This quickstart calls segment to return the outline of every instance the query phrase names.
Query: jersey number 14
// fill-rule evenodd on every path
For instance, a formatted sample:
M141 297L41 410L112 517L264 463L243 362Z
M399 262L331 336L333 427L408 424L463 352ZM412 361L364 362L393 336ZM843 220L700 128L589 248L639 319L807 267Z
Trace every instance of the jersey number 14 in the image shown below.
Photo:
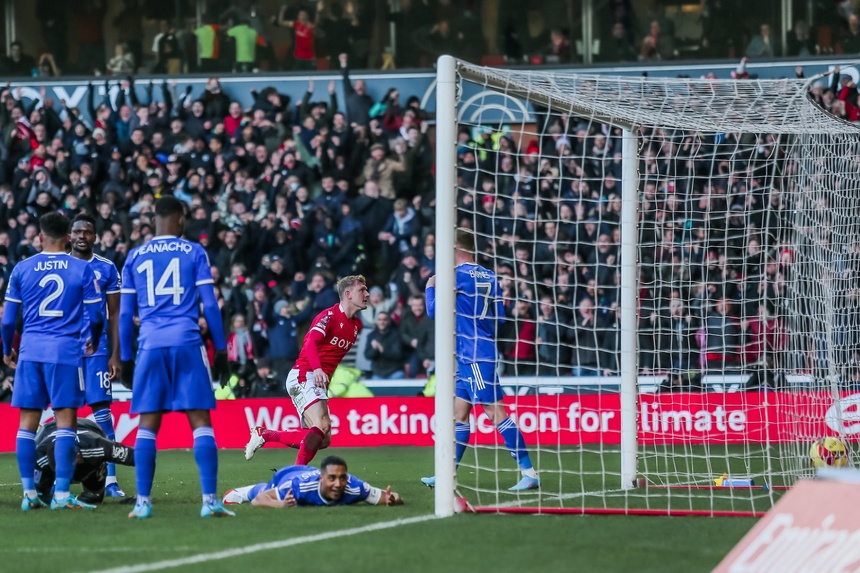
M180 280L180 263L179 258L172 258L156 284L154 282L154 268L152 259L146 261L137 267L136 271L145 275L146 284L147 302L149 307L155 306L155 296L172 296L173 300L173 305L179 305L181 301L181 297L185 290L181 285Z

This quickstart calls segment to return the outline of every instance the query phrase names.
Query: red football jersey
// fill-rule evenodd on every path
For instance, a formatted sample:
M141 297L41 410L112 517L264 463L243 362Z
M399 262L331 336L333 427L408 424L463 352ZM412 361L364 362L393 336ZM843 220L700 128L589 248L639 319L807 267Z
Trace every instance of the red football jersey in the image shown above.
M299 370L299 381L306 381L307 374L320 367L330 379L343 358L354 344L363 325L361 320L357 315L351 319L347 317L339 303L318 314L313 320L310 329L304 339L301 351L294 367Z

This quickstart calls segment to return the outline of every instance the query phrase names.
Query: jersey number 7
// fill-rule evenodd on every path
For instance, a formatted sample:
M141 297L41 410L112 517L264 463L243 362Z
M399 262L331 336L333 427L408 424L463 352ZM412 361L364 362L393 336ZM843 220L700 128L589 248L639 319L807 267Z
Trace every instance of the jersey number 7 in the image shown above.
M474 283L476 284L476 289L483 302L483 307L478 319L485 319L488 312L490 301L490 295L492 291L492 284L489 282L479 282Z

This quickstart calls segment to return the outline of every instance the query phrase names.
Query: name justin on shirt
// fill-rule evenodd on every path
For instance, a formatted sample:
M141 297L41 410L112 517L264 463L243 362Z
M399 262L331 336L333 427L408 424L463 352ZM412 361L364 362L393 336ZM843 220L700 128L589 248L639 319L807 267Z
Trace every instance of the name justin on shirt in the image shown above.
M34 271L41 271L64 270L68 269L68 260L48 260L40 259L34 268Z

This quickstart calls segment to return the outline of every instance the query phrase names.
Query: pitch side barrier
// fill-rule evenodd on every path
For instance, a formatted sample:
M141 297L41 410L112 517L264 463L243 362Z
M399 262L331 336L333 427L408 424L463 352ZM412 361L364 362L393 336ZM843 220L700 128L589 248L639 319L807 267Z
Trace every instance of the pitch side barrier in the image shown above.
M0 81L8 81L13 88L21 87L21 98L27 101L37 98L41 99L40 90L44 86L47 98L53 99L56 110L61 111L61 101L66 101L68 106L79 110L83 119L88 122L87 99L88 83L92 82L95 92L95 105L100 104L106 93L104 83L109 82L108 96L114 103L119 93L118 81L125 81L124 77L101 76L69 78L0 78ZM369 94L375 99L381 98L392 86L401 92L401 102L414 95L419 98L422 108L435 113L435 72L417 70L381 73L356 72L350 75L352 80L363 79L367 82ZM252 90L258 92L267 87L276 87L280 93L289 95L293 103L299 102L307 91L309 75L293 73L261 73L250 75L228 75L218 76L227 95L249 109L253 104ZM729 78L738 63L722 61L718 62L671 63L657 66L616 66L577 67L585 72L637 76L646 73L651 77L676 77L680 75L699 77L712 72L719 78ZM832 59L818 59L750 63L746 70L762 78L795 77L795 66L803 66L807 77L830 70L835 65L844 65L844 60ZM139 98L145 98L146 87L150 81L154 81L153 98L157 103L162 101L161 84L165 81L177 83L177 98L185 93L186 86L191 86L191 99L201 95L210 76L198 75L170 76L136 76L135 90ZM471 97L482 100L485 107L479 114L488 121L498 121L501 116L512 123L533 121L532 109L525 104L515 111L509 109L502 111L491 96L472 85L465 85L467 99ZM313 73L315 84L312 101L328 101L328 80L334 80L340 110L345 110L345 102L340 70ZM860 73L855 67L843 67L842 73L851 75L860 84Z
M737 444L794 442L797 423L806 436L838 434L851 442L860 438L860 394L843 393L835 403L827 392L796 392L668 393L642 394L637 405L639 423L638 438L642 444ZM505 397L505 403L529 445L553 443L562 446L589 444L619 445L620 441L620 394L597 394ZM334 439L338 447L401 446L433 446L436 421L433 398L423 397L376 397L372 398L337 398L330 401ZM243 448L247 439L248 428L256 425L288 431L299 430L302 422L287 399L240 399L219 401L212 417L219 448ZM183 414L168 414L158 438L158 448L191 448L193 437ZM130 402L115 402L112 407L118 441L131 445L135 438L140 416L130 413ZM0 404L0 452L14 452L17 415L9 404ZM497 440L495 428L482 411L471 418L475 444L492 446ZM806 419L789 423L790 414L798 409L810 413ZM54 414L49 410L43 414L43 424ZM81 408L79 416L90 415L89 408Z
M599 377L595 376L576 377L572 376L552 377L542 377L538 376L513 378L501 376L501 385L506 396L585 394L590 393L617 393L620 389L621 380L620 376ZM427 379L367 380L361 382L370 389L374 396L383 397L403 397L416 396L422 393L427 383ZM704 375L701 380L702 390L706 392L731 393L748 390L757 385L754 375L749 373L742 373L730 375ZM659 392L666 379L666 374L638 377L639 394L651 394ZM820 386L812 376L787 376L783 390L814 390ZM131 399L131 391L117 382L113 384L112 393L114 401L127 401Z

